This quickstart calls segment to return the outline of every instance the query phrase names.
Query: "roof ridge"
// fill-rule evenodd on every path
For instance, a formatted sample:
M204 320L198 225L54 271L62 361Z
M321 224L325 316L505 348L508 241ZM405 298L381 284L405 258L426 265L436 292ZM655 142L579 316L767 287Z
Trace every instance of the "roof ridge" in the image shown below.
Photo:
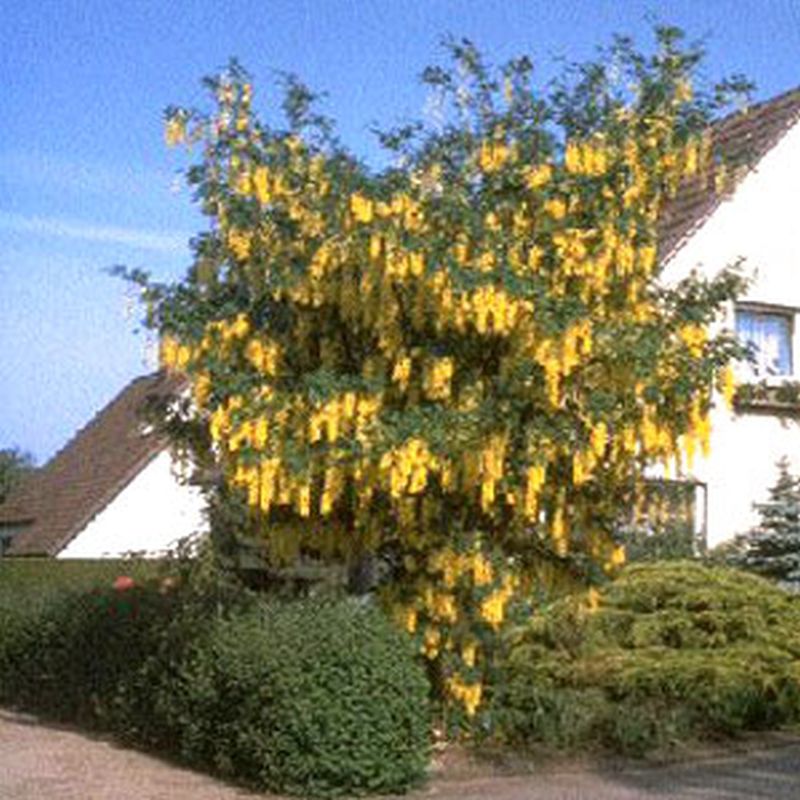
M800 120L800 85L776 96L730 114L710 124L709 130L722 156L722 163L734 167L732 181L725 191L717 191L715 184L717 168L714 163L694 178L683 182L676 195L667 205L662 214L659 237L660 260L663 265L671 260L685 244L719 207L723 199L729 197L745 177L751 173L768 153L773 150Z
M99 424L101 417L127 398L128 393L138 384L151 380L157 379L160 375L160 371L135 377L120 390L109 400L99 407L88 421L77 430L39 469L45 470L67 451L73 444L77 440Z
M109 486L86 513L76 519L72 527L55 545L59 552L69 545L110 503L117 496L165 449L170 445L166 440L157 447L155 439L153 445L143 452L142 456L134 462L119 482Z
M150 395L168 395L181 388L184 380L163 370L134 378L113 398L97 411L43 467L38 480L31 484L31 491L20 499L20 506L33 520L29 528L19 533L12 544L12 552L18 548L20 554L42 552L52 555L58 552L120 493L153 458L170 445L167 437L157 430L147 431L138 424L142 419L141 411Z
M738 117L745 117L752 114L762 112L767 108L773 106L780 105L793 95L797 95L798 102L800 103L800 84L771 97L761 100L755 103L749 104L742 108L734 110L719 118L711 122L711 128L730 122ZM797 114L800 115L800 105L798 105Z

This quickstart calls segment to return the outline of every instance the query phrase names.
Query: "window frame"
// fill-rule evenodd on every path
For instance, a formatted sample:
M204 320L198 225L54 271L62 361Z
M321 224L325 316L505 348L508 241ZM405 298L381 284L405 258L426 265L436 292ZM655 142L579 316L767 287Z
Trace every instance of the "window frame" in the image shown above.
M741 377L747 382L759 382L763 381L770 385L780 384L795 379L797 363L797 352L796 342L798 330L797 316L800 311L797 307L778 304L753 301L742 301L734 304L734 331L737 339L741 344L745 344L740 337L738 329L739 321L739 315L743 313L765 317L783 318L788 324L787 342L788 346L789 372L778 374L760 374L757 370L756 365L748 360L740 365Z

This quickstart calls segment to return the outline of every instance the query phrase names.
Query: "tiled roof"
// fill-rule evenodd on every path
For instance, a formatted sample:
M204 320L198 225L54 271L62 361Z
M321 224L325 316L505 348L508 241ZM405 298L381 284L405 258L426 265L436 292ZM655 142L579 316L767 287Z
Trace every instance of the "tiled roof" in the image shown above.
M148 433L142 419L142 411L149 398L174 393L181 388L181 380L161 373L135 379L107 406L102 410L61 450L44 466L24 481L0 509L0 524L13 525L30 522L12 541L7 555L55 555L140 472L143 467L165 447L164 440L152 432Z
M734 185L765 155L800 118L800 88L796 88L767 101L751 106L746 110L723 118L712 126L712 136L724 160ZM711 215L725 195L715 192L715 171L712 165L704 174L684 183L677 195L665 209L660 225L660 251L662 260L669 257Z

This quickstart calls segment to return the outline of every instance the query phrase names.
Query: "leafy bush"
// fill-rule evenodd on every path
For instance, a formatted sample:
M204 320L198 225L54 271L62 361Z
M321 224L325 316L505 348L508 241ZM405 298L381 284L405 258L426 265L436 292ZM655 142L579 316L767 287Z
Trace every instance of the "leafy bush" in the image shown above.
M120 575L132 576L138 583L156 574L160 568L159 562L126 560L97 561L38 559L1 559L0 564L0 701L22 703L26 696L42 710L57 716L73 713L57 709L58 703L68 703L69 692L61 693L58 686L62 662L71 658L73 649L79 650L76 656L87 655L90 651L79 649L85 637L77 629L85 626L88 631L101 617L86 614L110 603L101 599L102 594L113 595L111 588L113 581ZM52 683L52 693L47 689Z
M29 558L2 558L0 562L0 624L6 618L2 615L15 616L34 613L45 607L51 600L101 587L110 587L116 577L127 574L139 582L157 575L162 568L162 562L151 560L65 560Z
M429 746L428 686L423 672L414 662L409 644L377 610L350 602L302 602L261 605L250 612L216 624L183 667L183 692L174 698L172 714L179 717L181 755L196 763L211 763L218 770L275 791L319 795L397 791L420 779L427 763Z
M510 645L496 697L497 726L508 740L517 743L542 742L564 748L606 747L634 755L683 740L735 735L738 731L769 728L800 720L800 602L765 580L729 569L705 567L691 561L633 565L595 599L594 608L573 598L555 604L518 631Z
M52 594L48 601L29 614L18 612L13 625L3 628L0 637L0 700L36 710L55 718L104 725L118 687L123 686L145 662L158 654L168 631L178 624L188 629L193 622L195 634L203 623L203 617L189 591L169 591L156 580L145 584L136 583L124 590L114 590L109 582L88 592L67 591Z
M247 593L169 585L155 580L115 591L109 588L55 598L24 622L0 631L0 702L107 729L130 743L156 748L232 778L275 790L318 795L401 790L423 775L428 755L427 683L410 650L410 643L375 609L344 602L264 602Z

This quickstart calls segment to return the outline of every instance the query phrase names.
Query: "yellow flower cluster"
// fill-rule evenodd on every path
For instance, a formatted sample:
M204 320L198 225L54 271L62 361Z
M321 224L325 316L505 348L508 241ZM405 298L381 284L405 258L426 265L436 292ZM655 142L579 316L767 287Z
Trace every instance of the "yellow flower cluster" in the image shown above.
M358 440L362 440L367 426L373 423L380 409L380 398L376 396L362 395L349 391L333 397L308 416L308 438L311 443L322 441L334 442L342 435L354 434Z
M604 455L608 441L608 427L606 423L601 420L592 427L590 435L590 443L592 452L595 457L599 459Z
M181 114L173 114L166 121L164 134L167 146L172 147L183 143L186 139L186 120Z
M280 182L274 182L271 178L268 168L264 166L259 166L253 171L251 189L260 205L265 206L271 201L274 196L281 196L283 187Z
M579 486L590 479L596 466L603 458L606 453L610 440L607 423L600 421L591 426L589 437L589 448L584 450L577 450L573 453L572 462L573 485ZM635 452L635 432L631 431L634 435L633 448L630 452Z
M446 680L446 691L455 699L463 704L466 712L469 717L473 717L481 701L482 695L482 684L478 683L468 684L463 682L458 673L457 673Z
M227 441L228 452L235 452L239 450L245 445L260 451L265 448L269 438L269 422L267 418L262 416L255 419L246 420L233 431L229 435Z
M514 150L503 142L498 140L482 141L478 155L478 165L483 172L490 174L499 171L510 160L514 159Z
M259 507L262 512L267 513L271 507L274 496L275 481L279 468L279 460L275 458L268 458L259 463L246 466L240 463L232 477L232 483L236 486L246 487L249 506Z
M246 261L250 255L252 248L252 235L249 233L236 228L231 228L227 233L227 238L226 242L229 249L239 261Z
M525 181L527 186L532 190L537 190L543 187L549 183L553 176L553 167L549 164L540 164L528 168L525 173Z
M592 450L582 451L578 450L573 454L572 469L572 475L573 483L576 487L581 485L591 478L592 473L597 463L597 457Z
M733 403L736 391L736 382L733 369L729 366L723 369L721 376L721 391L726 405L729 409L733 408Z
M468 668L474 668L478 653L478 643L474 640L469 640L461 644L461 660Z
M535 464L528 467L526 473L524 513L527 520L534 520L538 518L539 508L539 497L542 489L545 483L547 469L545 464Z
M280 350L279 345L275 342L265 341L260 338L252 338L248 342L245 348L245 355L247 359L253 366L258 371L264 374L272 376L276 375Z
M423 381L423 391L428 398L435 400L445 400L449 398L451 394L451 382L454 371L454 363L452 358L447 357L433 359L426 369Z
M438 623L453 624L458 620L459 615L456 604L456 599L452 593L436 591L431 587L427 587L423 597L424 606L430 618Z
M391 378L393 382L397 383L403 390L407 389L411 374L412 362L410 357L403 355L397 359L394 365Z
M310 513L311 490L307 480L294 478L282 468L280 458L274 456L248 463L238 462L230 477L231 484L242 487L246 490L248 505L264 514L268 514L273 505L292 507L302 517L308 517Z
M550 527L551 536L555 553L562 557L567 554L569 547L569 534L564 503L564 494L562 490L559 494L558 500L552 515Z
M231 431L231 427L232 415L241 410L244 405L244 398L240 395L233 395L224 402L217 406L211 415L209 421L209 432L214 442L221 442Z
M384 245L386 266L385 273L388 277L403 278L410 276L418 277L423 275L425 266L424 254L419 251L407 251L400 247L390 244Z
M200 372L195 376L192 389L194 401L199 409L203 409L208 401L212 388L212 382L208 373L204 372Z
M320 501L320 514L323 516L330 514L336 502L340 497L344 489L344 476L342 470L337 466L333 465L327 467L325 471L323 489Z
M431 660L442 659L447 696L472 716L480 704L482 683L487 664L483 654L484 643L497 635L506 620L509 606L522 589L520 579L512 565L505 559L502 565L493 562L478 539L462 549L449 544L435 549L420 558L405 556L404 566L413 577L414 599L405 594L403 602L394 602L388 598L393 615L399 625L418 637L420 652ZM461 676L471 675L468 684Z
M606 562L605 567L607 571L611 571L625 565L626 561L626 548L622 545L618 545L613 548L609 560Z
M691 323L681 327L678 332L679 337L689 350L692 356L697 357L702 356L704 347L707 341L707 332L704 326L697 324Z
M657 412L652 406L646 405L643 411L639 429L639 434L642 450L645 455L655 457L669 457L677 451L674 433L668 425L659 421Z
M689 465L691 466L696 444L700 445L702 454L707 457L710 452L711 423L708 411L703 411L700 399L696 399L690 407L689 422L688 430L684 438L684 447Z
M379 203L377 211L380 215L386 217L393 216L399 223L401 228L408 232L421 232L424 228L424 216L421 203L405 193L399 193L393 196L390 204Z
M503 289L490 284L479 288L469 295L463 295L462 301L455 314L456 325L463 330L467 319L471 321L478 332L506 335L513 330L521 311L532 312L532 304L528 301L521 301L512 297Z
M441 633L439 629L433 626L428 626L425 631L422 648L423 654L430 660L435 660L439 654L441 642Z
M187 367L192 357L192 351L189 346L180 344L175 338L167 335L162 337L160 345L159 359L161 366L166 369L182 371Z
M491 562L480 549L474 549L462 553L446 546L430 554L427 561L429 571L434 574L440 574L445 587L452 589L461 578L468 576L474 585L478 587L486 586L494 580L494 572Z
M408 606L397 606L394 611L394 617L398 624L409 633L411 634L416 633L418 621L418 613L415 607Z
M609 168L610 154L606 145L601 140L580 142L570 141L565 150L564 162L567 172L574 174L595 177L603 176Z
M583 360L591 355L593 348L593 338L591 321L587 319L568 328L560 342L550 338L541 339L534 352L534 358L543 367L548 398L553 407L561 404L561 387L562 379L570 374Z
M424 228L424 215L421 203L404 192L398 193L393 196L390 202L374 201L357 192L349 196L349 211L353 220L360 224L367 225L376 220L394 219L401 229L410 232L418 232ZM381 248L379 243L371 239L369 247L371 256L377 257Z
M562 220L566 216L567 210L567 206L564 200L560 198L553 198L546 201L543 205L544 212L556 220Z
M246 313L241 313L231 320L223 319L210 322L206 327L204 337L201 341L200 346L201 351L208 351L213 348L215 336L220 338L224 347L235 341L245 339L251 331L251 325Z
M350 211L354 220L360 223L371 223L374 217L374 205L372 201L360 194L356 193L350 196Z
M484 512L489 512L493 505L495 500L496 483L503 477L505 455L508 439L506 435L495 435L489 437L488 443L481 453L480 475L481 483L481 507Z
M405 494L415 495L421 493L427 485L429 472L440 470L440 464L439 459L431 453L426 442L418 438L411 438L398 448L386 452L380 460L379 469L384 481L388 486L392 498L399 498Z
M498 631L504 622L507 605L513 596L518 584L514 575L506 574L501 585L487 596L480 604L480 616L493 630Z

